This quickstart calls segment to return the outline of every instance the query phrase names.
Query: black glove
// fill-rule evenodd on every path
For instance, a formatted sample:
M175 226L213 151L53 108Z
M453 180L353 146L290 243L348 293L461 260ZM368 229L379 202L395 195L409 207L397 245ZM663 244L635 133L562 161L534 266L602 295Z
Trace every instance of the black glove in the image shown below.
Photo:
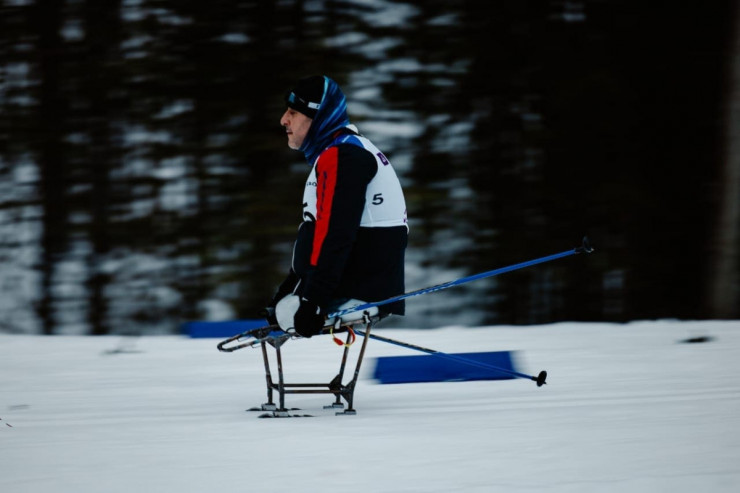
M299 307L294 316L294 327L296 332L303 337L309 338L320 333L325 323L325 318L320 309L317 305L304 298L301 298Z

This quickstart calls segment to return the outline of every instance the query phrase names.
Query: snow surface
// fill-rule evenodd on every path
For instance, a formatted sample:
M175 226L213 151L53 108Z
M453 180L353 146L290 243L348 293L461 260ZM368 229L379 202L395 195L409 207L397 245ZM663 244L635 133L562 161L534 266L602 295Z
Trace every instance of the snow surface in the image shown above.
M356 416L337 416L321 407L334 399L328 395L289 395L286 401L314 418L264 419L244 409L267 401L260 350L220 353L215 349L219 340L164 336L135 338L66 336L0 335L0 489L3 493L156 492L459 492L740 492L740 321L712 322L654 321L621 325L572 323L525 327L447 328L424 330L376 328L378 334L446 352L514 350L518 371L533 375L546 368L549 384L541 388L526 379L491 381L380 385L370 379L374 357L421 353L371 340L355 398ZM336 372L341 351L326 336L290 342L283 347L288 381L328 381ZM708 343L684 343L687 338L708 337Z

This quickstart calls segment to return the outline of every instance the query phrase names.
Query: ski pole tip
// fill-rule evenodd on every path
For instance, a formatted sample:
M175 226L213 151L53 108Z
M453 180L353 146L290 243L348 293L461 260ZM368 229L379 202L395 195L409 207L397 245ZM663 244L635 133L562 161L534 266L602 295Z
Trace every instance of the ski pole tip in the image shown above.
M545 384L546 384L547 372L543 370L539 373L537 377L533 377L532 380L536 381L538 387L540 387Z

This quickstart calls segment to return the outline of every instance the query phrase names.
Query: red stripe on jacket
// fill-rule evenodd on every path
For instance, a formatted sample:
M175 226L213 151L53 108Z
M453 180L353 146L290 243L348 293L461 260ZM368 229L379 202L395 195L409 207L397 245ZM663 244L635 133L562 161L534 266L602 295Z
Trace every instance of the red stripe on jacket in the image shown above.
M332 207L337 180L338 158L338 151L337 147L331 147L322 154L317 164L317 202L316 207L317 213L315 230L310 263L313 267L317 265L323 244L329 230Z

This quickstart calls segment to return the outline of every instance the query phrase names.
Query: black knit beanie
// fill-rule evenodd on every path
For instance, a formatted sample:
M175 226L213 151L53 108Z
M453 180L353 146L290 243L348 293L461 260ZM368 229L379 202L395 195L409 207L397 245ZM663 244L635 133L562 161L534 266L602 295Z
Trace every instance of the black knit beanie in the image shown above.
M307 116L313 120L320 106L323 97L325 81L324 77L319 75L305 77L300 79L294 89L288 92L285 98L287 106Z

